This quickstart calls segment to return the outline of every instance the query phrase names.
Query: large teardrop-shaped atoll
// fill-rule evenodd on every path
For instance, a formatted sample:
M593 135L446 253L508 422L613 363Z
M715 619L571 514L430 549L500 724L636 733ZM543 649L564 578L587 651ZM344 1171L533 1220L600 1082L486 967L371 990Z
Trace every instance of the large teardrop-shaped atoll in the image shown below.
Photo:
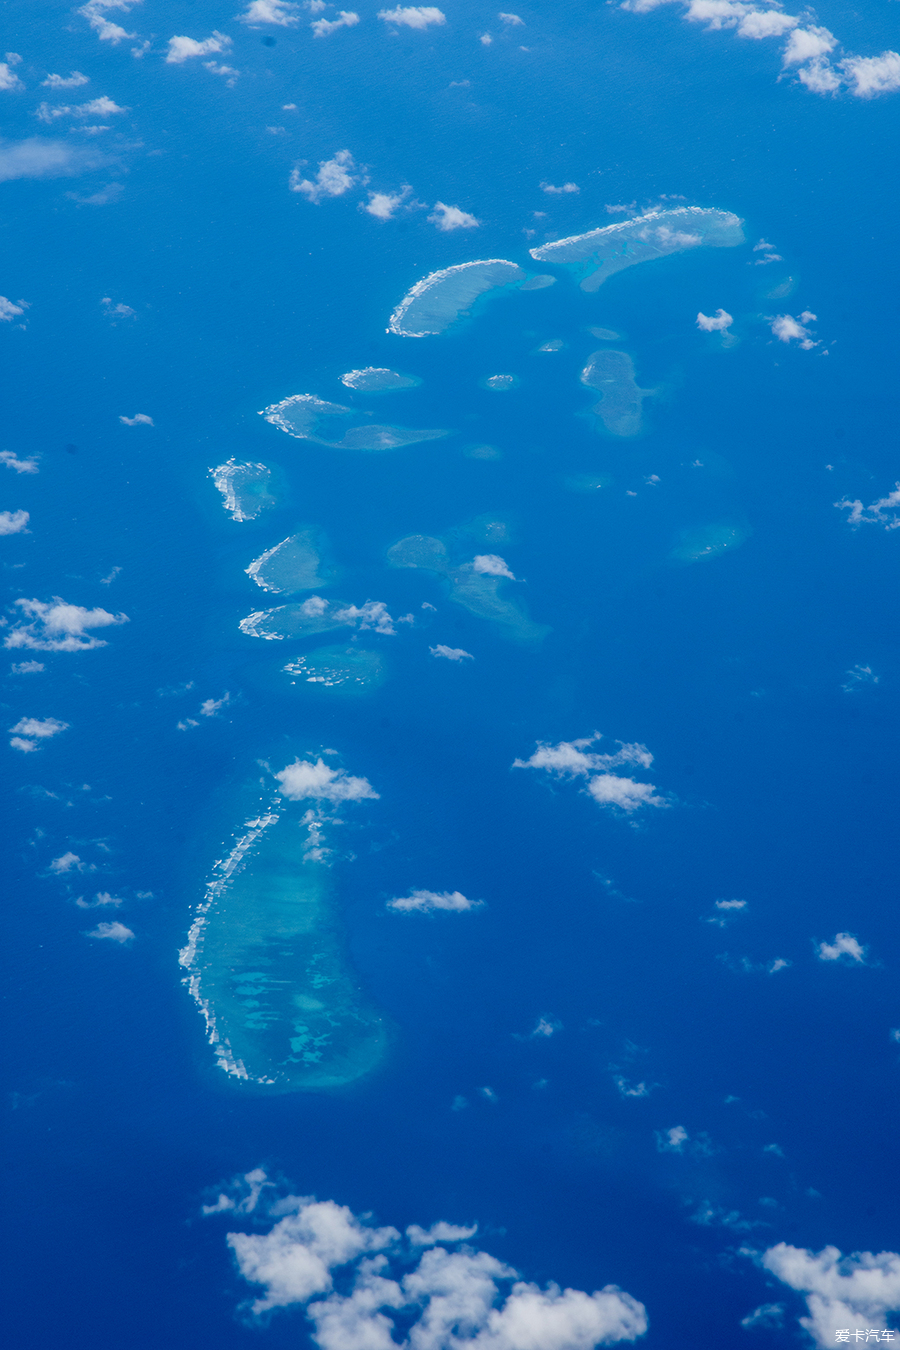
M202 1011L218 1067L235 1080L276 1092L317 1091L344 1087L372 1071L381 1061L388 1041L388 1024L363 992L349 964L324 833L328 823L320 808L309 807L309 799L334 803L375 794L366 781L333 770L319 758L318 764L300 762L283 771L283 793L308 805L304 813L280 796L247 821L227 854L216 863L180 958L189 990Z

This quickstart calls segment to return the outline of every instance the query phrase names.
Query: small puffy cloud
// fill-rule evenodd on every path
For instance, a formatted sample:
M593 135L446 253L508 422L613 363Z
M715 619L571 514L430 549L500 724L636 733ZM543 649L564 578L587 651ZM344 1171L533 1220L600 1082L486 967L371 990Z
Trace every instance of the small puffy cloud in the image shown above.
M545 182L540 182L540 188L545 194L552 195L577 194L581 192L578 185L573 182L568 182L558 186Z
M474 659L473 655L463 649L453 648L443 644L439 644L429 648L430 653L435 657L447 659L455 662L459 662L465 659Z
M498 555L476 555L472 563L472 568L476 573L495 576L504 577L512 580L516 579L505 560Z
M900 54L892 51L887 51L876 57L852 56L840 62L840 67L853 95L862 98L871 98L884 93L891 93L900 90Z
M537 1020L535 1026L530 1034L530 1038L535 1039L541 1038L546 1039L551 1037L559 1031L563 1029L563 1024L558 1020L549 1016L540 1016Z
M135 39L137 35L126 30L106 17L106 12L110 10L128 13L138 0L89 0L86 4L76 11L86 19L101 41L107 41L115 45L125 39Z
M75 145L65 141L53 140L42 137L32 137L16 142L0 140L0 181L9 181L21 179L46 179L60 177L74 177L102 166L106 161L106 157L90 147Z
M458 891L438 893L427 890L414 890L406 897L395 898L389 901L387 907L402 912L429 912L437 910L460 912L469 910L483 906L484 902L479 900L469 900Z
M816 953L819 959L825 961L835 961L845 958L852 963L865 964L866 948L861 945L855 937L847 933L837 933L832 944L824 942L816 943Z
M881 523L885 529L892 530L900 527L900 515L894 513L896 508L900 508L900 482L897 482L893 492L865 507L860 500L851 501L845 498L834 504L836 508L849 511L848 524L855 526L865 523Z
M231 695L227 692L218 700L210 698L206 700L201 704L200 711L201 715L207 717L215 717L222 709L230 703Z
M795 28L799 21L795 16L787 14L775 9L768 10L749 10L737 25L737 36L750 39L761 39L779 37Z
M735 917L747 909L747 901L738 899L720 899L715 901L715 907L716 913L707 917L705 921L723 928Z
M291 172L289 183L290 190L301 194L316 205L327 198L344 195L357 181L358 170L352 154L346 149L337 152L330 160L320 161L315 180L301 179L298 168Z
M808 311L804 311L798 318L788 315L778 315L771 321L771 331L778 340L787 343L797 339L803 349L808 350L819 344L814 341L806 324L816 320L816 315Z
M313 21L310 25L315 38L323 38L342 28L356 26L360 21L359 16L356 12L340 10L335 20L330 20L323 18Z
M215 30L208 39L198 41L186 36L174 36L169 39L165 62L169 64L182 64L189 60L224 52L232 47L232 38Z
M458 229L470 229L479 227L481 222L475 217L456 206L450 206L437 201L432 213L426 218L435 225L439 231L446 232Z
M781 1242L765 1251L760 1259L761 1266L781 1282L805 1297L809 1316L798 1319L818 1347L834 1347L839 1329L849 1327L851 1336L855 1327L885 1327L888 1314L900 1310L900 1254L893 1252L860 1252L846 1257L835 1247L829 1246L817 1253Z
M18 675L36 673L42 672L45 668L44 664L35 660L14 663L11 667L11 674Z
M67 729L69 724L54 718L38 719L24 717L8 730L12 733L11 747L25 753L35 751L38 747L38 742L52 737Z
M6 53L7 60L0 63L0 91L18 91L25 88L24 84L15 73L12 67L21 62L21 57L14 53Z
M524 22L521 17L515 14L499 12L497 17L507 26L524 26Z
M410 186L404 185L400 192L395 194L369 192L369 202L360 204L360 209L380 220L385 221L393 218L399 208L405 204L413 206L417 203L407 203L412 190Z
M24 309L29 307L28 302L20 300L18 304L14 303L6 297L0 295L0 322L10 322L24 312Z
M628 1098L644 1098L650 1095L654 1085L649 1086L643 1081L635 1083L628 1080L620 1075L615 1075L613 1080L621 1096Z
M787 67L798 65L825 57L836 47L838 41L828 29L811 25L806 28L794 28L785 46L783 54L783 65Z
M118 920L107 922L101 922L92 930L88 931L85 935L94 939L108 940L123 944L133 939L135 935L133 931Z
M121 318L137 318L136 311L131 307L122 303L118 303L114 304L111 297L102 297L100 303L104 312L105 316L110 318L113 322Z
M587 785L587 791L600 806L612 806L630 813L644 806L660 806L664 804L663 799L655 795L654 785L639 782L632 779L610 774L604 774L591 779Z
M320 756L316 762L298 759L274 775L281 784L279 792L288 799L296 801L309 799L333 802L367 799L378 799L379 795L365 778L349 776L344 769L331 769Z
M101 892L96 894L94 899L90 901L86 901L82 896L75 900L76 907L83 909L106 908L120 908L124 902L121 898L112 896L109 892Z
M841 687L846 692L853 692L862 684L871 683L876 684L880 682L880 677L874 673L870 666L857 665L846 673L846 679Z
M782 1326L785 1308L783 1304L768 1303L759 1306L741 1320L741 1326L748 1329L759 1327L771 1329Z
M28 512L22 509L14 511L0 511L0 536L26 532L30 516Z
M661 1152L672 1152L681 1153L689 1139L688 1133L683 1126L679 1125L662 1132L657 1132L657 1149Z
M119 416L120 423L129 426L136 426L141 425L154 426L154 421L152 417L143 413L137 413L132 417L128 417L124 415Z
M408 1226L406 1230L406 1234L413 1246L419 1247L430 1246L438 1242L447 1242L452 1243L469 1240L477 1233L478 1225L474 1224L470 1227L465 1227L448 1223L443 1221L435 1222L428 1231L415 1224Z
M299 24L300 19L296 12L299 6L286 0L252 0L246 11L237 17L239 21L250 26L272 25L286 27L293 27Z
M19 459L14 452L6 451L0 452L0 463L18 473L34 474L39 472L37 462L35 458Z
M46 102L41 103L35 113L38 119L48 124L63 117L69 117L81 120L93 117L107 117L121 115L130 110L126 107L120 106L105 95L78 105L51 105Z
M41 82L43 87L55 89L62 89L79 87L91 82L88 76L74 70L67 78L57 74L50 74Z
M106 641L88 635L88 630L129 622L127 615L112 614L101 608L88 609L84 607L70 604L56 597L49 604L35 599L19 599L14 602L23 616L22 620L13 626L3 642L7 650L24 647L39 650L75 652L106 646Z
M663 807L666 801L655 794L655 786L611 773L610 769L626 764L634 764L644 768L650 768L653 757L644 745L619 743L619 750L611 754L601 754L588 750L599 738L599 732L590 737L553 745L541 743L529 759L514 761L513 768L539 768L560 778L587 778L585 789L600 806L609 806L630 814L645 806Z
M74 871L82 871L87 870L85 865L77 854L70 850L50 861L49 868L50 873L56 875L64 875Z
M400 1236L394 1228L373 1229L335 1202L289 1197L267 1207L273 1216L289 1205L297 1211L279 1219L267 1233L230 1232L227 1238L242 1276L263 1289L250 1308L256 1316L289 1304L305 1304L319 1350L392 1350L394 1323L388 1314L401 1308L413 1322L406 1344L425 1350L451 1350L469 1344L477 1350L583 1350L641 1336L648 1329L645 1308L628 1294L612 1284L592 1294L551 1284L544 1289L518 1279L518 1273L488 1253L465 1248L459 1252L431 1244L410 1270L392 1269L392 1257ZM414 1248L437 1242L460 1242L476 1231L440 1222L427 1231L414 1224L407 1231ZM345 1293L334 1291L333 1270L355 1263Z
M827 59L821 58L810 62L797 71L798 78L811 92L822 94L833 94L839 91L841 80Z
M87 196L72 192L66 194L67 198L76 202L80 205L103 206L120 199L125 189L121 183L111 183Z
M728 329L734 321L732 316L720 307L716 311L714 316L707 316L701 312L697 313L696 324L703 331L709 332L724 331Z
M445 25L446 17L439 8L428 6L417 6L409 7L399 6L392 10L382 10L378 12L378 18L388 23L411 28L421 30L433 25Z

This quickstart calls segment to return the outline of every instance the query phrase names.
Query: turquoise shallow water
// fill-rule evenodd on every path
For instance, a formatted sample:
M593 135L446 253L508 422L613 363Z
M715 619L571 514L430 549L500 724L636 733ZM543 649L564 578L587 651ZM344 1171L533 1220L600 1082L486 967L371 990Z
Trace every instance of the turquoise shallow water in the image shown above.
M297 1261L303 1196L348 1206L367 1228L462 1224L469 1244L536 1283L592 1293L614 1283L647 1309L651 1348L809 1345L805 1294L752 1256L785 1242L812 1253L896 1250L887 1186L896 1168L896 672L894 506L895 442L896 185L883 160L894 138L898 96L815 95L782 66L781 45L688 21L681 6L522 11L520 26L466 4L421 30L367 12L319 39L305 9L254 28L204 0L188 7L8 7L3 106L3 489L7 731L35 748L8 746L6 1135L11 1338L20 1347L314 1344L301 1300L256 1321L240 1307L269 1287L244 1277L228 1232L265 1240L286 1217ZM627 268L553 258L558 240L692 205L740 217L745 242L662 250ZM427 338L385 331L421 279L488 258L530 278L462 298L471 308ZM889 12L817 13L841 44L831 61L896 45ZM347 192L314 200L297 190L346 147ZM425 1250L404 1236L378 1278L404 1280ZM278 774L299 762L312 795L286 800ZM339 1298L348 1293L368 1246L331 1274ZM304 415L289 436L258 412L286 405ZM221 46L167 62L171 35ZM895 1323L898 1310L879 1305L838 1325ZM370 213L371 193L401 197L391 220ZM399 1345L417 1315L410 1304L391 1312ZM70 629L46 625L57 596ZM96 609L124 621L79 628ZM102 39L101 19L136 36Z

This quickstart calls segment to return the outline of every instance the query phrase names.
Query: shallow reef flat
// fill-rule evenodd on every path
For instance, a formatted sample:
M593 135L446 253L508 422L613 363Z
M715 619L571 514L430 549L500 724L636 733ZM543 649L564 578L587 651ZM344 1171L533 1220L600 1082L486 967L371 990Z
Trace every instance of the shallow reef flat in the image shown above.
M344 1086L375 1069L387 1046L387 1023L367 1000L347 962L332 873L323 863L303 859L308 833L301 827L297 810L277 803L247 822L231 851L217 863L180 958L190 992L203 1012L218 1066L233 1078L281 1092L320 1090Z
M636 264L698 247L733 247L745 242L741 219L731 212L697 207L680 207L653 212L575 236L555 241L530 250L531 257L537 260L570 267L580 278L580 288L587 292L596 291L610 275Z
M245 571L263 590L285 594L318 588L329 585L328 570L323 568L314 530L303 530L285 539L255 559Z
M404 446L445 437L449 432L441 429L419 430L397 426L371 424L356 410L322 400L311 394L299 394L287 398L260 411L265 420L291 436L331 448L370 451L392 450ZM340 424L334 429L334 420L355 419L356 425L349 427L342 436L319 434L324 428L341 430Z
M330 601L318 596L311 596L308 600L291 603L252 613L239 622L240 630L247 635L268 640L280 640L312 636L359 625L389 631L385 623L384 608L379 602L370 602L358 607L339 600ZM387 615L387 626L391 622Z
M507 587L509 578L502 574L492 574L478 570L472 561L453 566L447 545L441 538L413 534L399 541L387 550L387 560L390 567L428 570L446 578L450 585L449 598L480 618L494 622L507 639L525 644L533 644L542 640L551 630L548 626L534 623L520 602L502 593ZM450 531L449 537L454 544L461 545L467 540L467 531Z
M591 354L580 376L582 384L601 393L602 397L591 409L611 434L624 437L638 434L642 428L642 405L644 399L655 391L641 389L636 382L633 361L628 354L620 351L605 349Z
M308 685L323 689L337 689L346 694L358 694L383 684L386 673L384 659L378 651L353 645L346 646L334 645L312 649L283 667L294 683Z
M464 263L432 273L415 284L392 313L387 331L400 336L423 337L442 333L462 315L468 312L479 297L493 290L526 281L526 273L516 264L506 260L490 259Z
M254 519L265 509L274 505L276 500L269 490L271 471L266 465L258 463L240 462L233 458L209 470L215 486L222 495L224 508L237 523Z
M749 538L751 532L748 527L736 524L712 524L683 531L677 545L669 554L673 562L690 563L719 556L740 546Z
M341 376L341 382L347 387L357 391L369 393L405 390L420 386L422 382L421 378L402 374L386 368L367 367L361 369L350 371Z

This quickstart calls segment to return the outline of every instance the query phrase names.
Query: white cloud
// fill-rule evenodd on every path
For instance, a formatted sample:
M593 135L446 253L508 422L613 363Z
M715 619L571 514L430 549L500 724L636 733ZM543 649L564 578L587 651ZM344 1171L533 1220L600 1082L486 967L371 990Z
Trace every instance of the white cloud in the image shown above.
M28 532L27 527L30 517L29 512L20 509L13 512L9 511L0 511L0 537L17 533Z
M169 39L165 61L169 64L181 64L189 60L226 51L232 46L232 39L214 29L212 35L207 39L198 41L186 36L174 36Z
M836 93L840 87L840 79L826 58L810 61L807 65L800 68L797 73L799 80L812 92L821 94ZM772 258L763 261L776 260L777 254Z
M207 717L215 717L221 709L229 704L231 697L228 691L221 698L217 700L210 698L206 700L201 704L200 711L201 715Z
M154 422L152 417L143 413L136 413L133 417L129 417L122 415L119 416L120 423L129 426L145 425L150 426L154 426Z
M741 1320L741 1326L745 1328L765 1327L769 1328L782 1326L784 1311L784 1304L767 1303L759 1306Z
M134 33L129 33L125 29L106 18L106 12L110 10L122 12L127 14L138 0L90 0L76 11L86 19L101 41L108 41L115 45L125 39L133 39L138 36Z
M72 652L92 649L107 645L104 640L87 635L87 630L129 622L125 614L114 615L101 608L90 609L67 603L56 596L50 604L34 599L19 599L14 602L27 619L15 624L3 642L7 650L24 647L39 650Z
M410 186L404 185L400 192L395 194L369 192L369 202L360 204L360 208L377 219L385 221L393 218L398 209L405 204L413 207L417 203L407 203L412 190Z
M847 933L837 933L832 944L824 942L816 944L816 952L819 959L825 961L834 961L847 957L850 961L865 965L866 948L862 946L855 937Z
M323 18L313 21L310 26L316 39L326 37L341 28L356 26L360 21L359 16L356 12L340 10L338 14L338 18L334 20L328 20Z
M889 530L900 528L900 514L887 514L900 507L900 482L897 482L893 492L865 507L860 500L851 501L847 499L834 503L836 508L849 510L848 524L855 526L864 523L879 523Z
M51 105L46 102L41 103L35 113L38 119L48 124L62 117L70 117L82 120L91 117L105 117L125 114L130 109L118 105L105 95L80 105Z
M540 182L540 188L545 194L552 195L577 194L581 192L578 185L573 182L568 182L558 186L545 182Z
M357 180L357 166L351 153L345 149L338 152L329 160L319 162L319 167L315 180L301 179L298 168L291 171L289 183L290 190L306 196L309 201L318 204L325 198L341 196L352 188Z
M436 202L433 212L426 218L442 232L446 232L457 229L470 229L479 227L481 222L477 218L455 206L450 206L440 202Z
M900 54L892 51L887 51L876 57L851 56L840 62L840 67L851 86L851 92L857 97L870 98L880 94L896 92L900 87Z
M19 459L14 452L6 451L0 452L0 463L13 470L18 473L34 474L39 472L37 462L35 458Z
M124 902L121 898L115 897L108 892L96 893L94 900L87 901L80 897L74 901L77 907L83 909L106 908L120 908Z
M274 775L282 785L278 791L290 800L326 800L334 803L351 800L378 799L379 795L365 778L349 776L344 769L333 770L320 757L316 762L298 759Z
M759 40L774 37L779 37L795 28L799 22L798 18L775 9L763 10L750 9L737 25L737 36L745 38Z
M122 944L133 939L135 935L133 931L119 921L100 922L93 930L89 931L85 935L91 938L109 940Z
M33 137L17 142L0 142L0 182L21 179L36 179L77 176L101 166L106 158L90 147L72 145L66 142L39 137Z
M30 307L28 302L20 300L18 304L14 303L6 297L0 295L0 321L10 322L16 317L23 313L25 308Z
M436 910L454 911L459 912L469 910L483 906L484 902L479 900L469 900L458 891L438 893L427 890L412 890L409 896L392 899L388 903L388 907L401 912L409 912L413 911L428 912Z
M567 1350L592 1350L597 1345L638 1338L648 1329L645 1307L613 1284L591 1294L550 1284L546 1289L518 1280L516 1271L485 1252L431 1246L404 1275L385 1253L394 1252L400 1236L394 1228L372 1229L337 1204L289 1196L280 1206L292 1205L298 1211L278 1220L267 1234L230 1232L227 1239L243 1277L264 1289L250 1308L257 1315L295 1303L305 1304L319 1350L400 1350L388 1312L399 1308L415 1318L404 1350ZM438 1223L427 1232L414 1224L406 1231L415 1247L427 1242L459 1242L474 1234L474 1230ZM333 1270L357 1262L350 1293L333 1292ZM501 1285L513 1284L505 1299ZM285 1212L270 1204L269 1213Z
M42 86L54 89L75 88L90 82L89 77L74 70L67 78L57 74L48 74L47 78L42 81Z
M277 26L292 27L300 23L299 16L294 12L300 7L285 0L252 0L246 11L237 17L240 22L253 26L269 24Z
M386 22L415 29L422 30L431 25L445 25L446 17L439 8L428 6L407 7L399 6L392 10L382 10L378 12L378 18Z
M616 1075L613 1080L619 1092L623 1097L630 1098L643 1098L649 1096L655 1085L648 1086L644 1081L636 1083L631 1082L620 1075Z
M662 807L666 805L665 799L655 795L655 786L610 773L609 769L625 764L634 764L647 769L652 764L653 756L644 745L619 743L619 750L609 755L587 751L601 735L595 732L592 736L554 745L539 742L537 749L528 760L516 760L512 767L542 769L561 778L583 777L587 779L585 789L600 806L610 806L630 814L644 806Z
M11 66L19 63L22 58L13 53L7 53L7 60L0 63L0 91L18 91L25 88L24 84L15 73Z
M44 664L35 660L16 663L11 666L11 674L18 675L42 672L45 668Z
M858 688L860 684L871 683L876 684L880 682L880 677L874 673L870 666L857 665L846 673L846 680L841 687L846 692L852 692Z
M657 1132L657 1149L662 1152L682 1152L689 1139L688 1133L683 1126L679 1125L662 1132Z
M805 1297L809 1316L798 1319L818 1347L833 1347L836 1342L836 1332L842 1328L853 1330L861 1324L869 1328L885 1326L887 1314L900 1309L900 1255L893 1252L870 1253L860 1252L844 1258L838 1248L830 1246L817 1253L782 1243L766 1250L761 1257L761 1265L779 1280Z
M516 579L505 560L498 555L476 555L472 563L472 567L475 572L480 574L504 577L512 580Z
M787 67L798 65L827 56L837 46L837 40L828 29L812 25L807 28L795 28L791 33L785 46L783 56L783 65Z
M535 1026L529 1035L533 1039L540 1038L548 1039L563 1028L563 1024L558 1020L548 1016L540 1016L537 1020Z
M465 659L474 659L473 655L462 649L456 648L452 648L443 644L438 644L428 649L433 656L440 658L444 658L452 661L459 662Z
M111 297L102 297L100 303L106 316L113 320L120 318L137 318L136 311L131 307L122 303L113 304Z
M804 311L798 318L788 315L778 315L771 321L771 330L774 336L783 342L789 343L793 340L798 340L802 349L809 350L818 344L814 341L806 324L816 320L816 315L808 311Z
M524 22L521 17L515 14L499 12L497 17L505 24L509 26L524 26Z
M69 724L54 718L39 719L24 717L8 730L13 733L10 743L11 747L25 753L35 751L38 747L38 742L55 736L68 728Z
M426 1230L415 1224L408 1226L405 1233L414 1246L430 1246L437 1242L456 1242L468 1240L476 1234L478 1225L474 1224L470 1227L463 1227L442 1221L438 1221Z
M479 40L481 44L487 46L493 44L493 37L489 33L485 33L480 36Z
M707 316L701 312L697 313L696 324L700 329L707 332L724 331L728 329L734 321L732 316L720 307L716 311L715 316Z
M118 200L125 190L121 183L111 183L91 194L85 196L72 192L66 193L67 198L75 201L81 205L102 206Z
M52 860L49 865L49 871L55 875L64 875L74 870L81 871L88 870L78 855L71 851L67 852Z

